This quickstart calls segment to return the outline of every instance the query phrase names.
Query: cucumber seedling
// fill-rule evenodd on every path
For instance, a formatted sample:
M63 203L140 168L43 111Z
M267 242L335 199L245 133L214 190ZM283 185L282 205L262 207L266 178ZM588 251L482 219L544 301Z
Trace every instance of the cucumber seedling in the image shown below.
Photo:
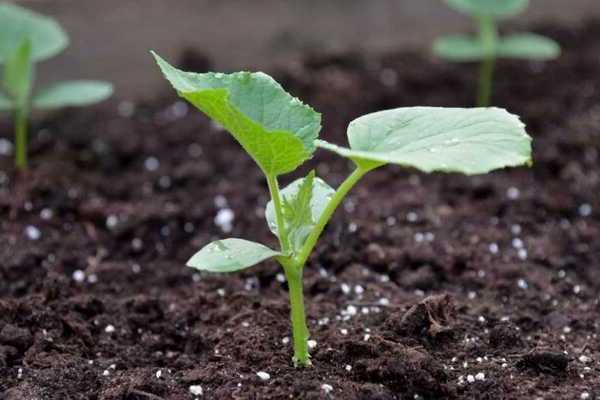
M2 81L0 87L0 111L8 111L14 113L15 138L15 164L18 169L25 169L27 165L27 146L28 136L27 122L31 109L49 110L69 106L83 106L90 105L108 98L112 93L112 85L106 82L85 80L58 82L33 94L34 75L35 63L56 56L68 46L69 40L67 35L55 20L11 3L0 3L0 64L3 68Z
M481 62L478 95L478 106L483 107L489 106L491 100L494 72L496 59L503 58L534 60L548 60L556 58L560 55L560 46L554 41L546 37L531 33L523 33L510 35L503 37L499 36L497 28L497 20L518 14L528 6L528 0L445 0L450 7L460 12L470 15L478 24L479 32L477 36L457 35L443 37L436 40L433 47L434 53L440 57L453 62Z
M268 227L279 240L279 248L275 250L262 244L236 238L215 241L205 246L188 261L187 265L202 271L223 272L239 271L271 258L276 259L283 268L289 288L294 354L293 361L296 366L310 366L308 344L309 332L307 328L303 296L303 269L322 232L342 200L366 173L387 164L396 164L429 172L436 171L481 174L498 168L528 164L531 160L531 141L518 117L498 108L476 108L472 109L423 107L401 108L368 114L353 121L348 128L349 148L318 140L321 123L321 115L286 92L274 79L263 73L238 72L230 74L214 73L191 73L178 70L153 53L163 74L182 97L225 128L239 143L264 173L271 197L265 212ZM278 183L279 176L292 172L312 156L317 147L329 150L353 161L355 169L338 188L334 189L312 172L281 190Z

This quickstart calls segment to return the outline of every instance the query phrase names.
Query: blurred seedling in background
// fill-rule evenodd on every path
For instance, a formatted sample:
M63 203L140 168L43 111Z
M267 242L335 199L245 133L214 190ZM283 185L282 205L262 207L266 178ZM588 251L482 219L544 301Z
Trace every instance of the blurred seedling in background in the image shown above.
M308 346L309 332L307 328L303 296L303 269L319 237L342 200L366 173L387 164L396 164L429 172L455 172L469 175L486 173L495 169L531 163L531 141L518 117L498 108L476 108L472 109L417 107L388 110L362 116L350 123L348 130L349 149L317 139L322 126L320 114L290 95L271 77L263 73L240 72L231 74L213 73L198 74L180 71L153 53L164 75L181 96L226 129L254 160L265 175L271 197L265 212L268 227L279 240L279 249L274 250L262 244L236 238L215 241L204 247L188 261L188 266L204 271L229 272L243 270L273 257L283 267L289 288L294 353L293 361L296 366L310 366ZM280 176L294 171L312 156L317 148L329 150L352 161L356 168L338 188L334 189L312 172L280 190L278 180Z
M483 107L489 106L492 94L493 79L496 59L502 58L544 61L556 58L561 54L560 46L554 41L546 37L531 33L514 34L502 37L498 34L497 20L516 15L525 10L528 4L528 0L445 0L450 7L460 12L470 15L478 23L479 31L477 36L458 35L442 37L435 41L433 49L435 54L449 61L458 62L481 62L478 95L478 106Z
M0 110L14 113L15 137L15 163L18 170L27 168L28 117L32 109L49 110L70 106L87 106L104 100L112 94L112 85L106 82L85 80L67 81L57 83L33 93L35 70L35 63L51 58L59 54L68 46L69 37L55 20L10 3L0 3L0 64L3 68L2 81L0 87Z

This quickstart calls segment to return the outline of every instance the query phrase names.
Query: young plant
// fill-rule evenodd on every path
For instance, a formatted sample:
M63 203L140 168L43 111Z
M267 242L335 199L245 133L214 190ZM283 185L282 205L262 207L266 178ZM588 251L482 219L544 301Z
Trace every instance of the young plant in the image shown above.
M435 54L447 60L455 62L470 62L477 61L481 62L478 95L478 106L487 108L491 99L495 62L497 58L505 58L535 60L547 60L557 58L560 54L560 46L554 41L546 37L531 33L516 34L503 37L499 37L496 20L515 15L523 11L528 6L528 0L445 0L448 5L460 12L468 14L479 24L479 34L475 37L460 35L442 37L435 41L433 49Z
M317 139L321 126L320 114L290 95L275 81L264 73L239 72L230 74L214 73L199 74L180 71L153 53L162 72L181 96L228 130L264 172L272 200L266 206L266 218L269 228L279 240L279 248L274 250L262 244L236 238L215 241L204 247L190 259L187 265L200 270L215 272L231 272L245 269L273 257L283 268L288 282L294 350L293 361L296 366L311 365L307 341L309 337L304 307L302 278L304 267L317 241L334 212L348 193L366 173L387 164L396 164L429 172L438 171L468 174L482 174L498 168L531 163L531 141L518 117L498 108L480 108L474 109L418 107L393 109L363 116L350 123L348 130L349 149ZM317 147L332 151L353 161L356 168L338 188L334 189L312 172L281 190L278 183L279 177L294 170L311 157Z
M57 22L50 18L10 3L0 3L0 66L4 66L0 88L0 111L14 112L15 138L15 164L18 169L27 168L27 122L31 109L49 110L69 106L85 106L104 100L112 94L112 85L105 82L84 80L60 82L43 89L33 95L35 63L56 56L67 47L69 39Z

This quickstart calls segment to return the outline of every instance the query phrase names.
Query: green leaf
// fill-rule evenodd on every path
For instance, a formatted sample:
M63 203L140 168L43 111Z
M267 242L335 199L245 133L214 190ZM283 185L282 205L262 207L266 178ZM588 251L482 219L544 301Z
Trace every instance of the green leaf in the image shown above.
M14 105L11 99L9 98L1 92L0 93L0 111L9 111L14 109Z
M31 43L29 39L23 39L14 52L7 60L4 70L3 83L6 90L10 96L14 99L15 103L21 106L25 105L31 91L33 74L33 70L31 60Z
M299 250L303 245L306 239L317 222L335 192L327 183L314 175L314 170L304 178L299 179L293 182L281 191L284 219L286 226L286 232L293 250ZM272 200L267 205L265 214L270 230L276 235L278 235L275 211Z
M66 48L69 41L67 35L55 20L14 4L4 2L0 4L0 64L6 62L18 45L24 39L30 39L32 45L31 58L32 62L40 61L55 56Z
M557 58L561 52L560 45L553 40L540 35L529 33L511 35L500 39L498 46L497 53L499 57L510 58L516 58L534 60L547 60Z
M448 36L437 39L434 43L433 50L436 55L449 61L464 62L478 61L484 59L488 55L482 42L477 38L464 35L457 35L453 36Z
M215 272L233 272L247 268L259 263L267 259L281 255L281 254L261 244L241 239L231 238L213 242L204 247L187 262L187 266L200 270Z
M351 149L345 148L322 141L318 141L318 146L363 163L371 164L380 163L390 163L416 168L425 172L439 171L464 173L468 175L486 173L495 169L531 163L531 140L518 117L498 108L475 108L469 109L455 108L413 107L388 110L366 115L353 121L347 130Z
M318 136L321 126L320 114L290 95L271 77L263 73L240 72L231 74L211 73L197 74L177 70L153 52L153 54L163 73L180 95L210 117L226 128L257 163L265 174L274 176L293 171L313 154L315 148L314 141Z
M35 95L32 101L35 108L42 109L51 109L63 107L78 106L85 106L97 103L110 97L113 92L113 87L109 82L81 80L79 81L73 81L61 82L44 89Z
M520 13L526 9L528 5L528 0L445 0L449 6L461 12L474 16L482 16L505 17L515 15Z

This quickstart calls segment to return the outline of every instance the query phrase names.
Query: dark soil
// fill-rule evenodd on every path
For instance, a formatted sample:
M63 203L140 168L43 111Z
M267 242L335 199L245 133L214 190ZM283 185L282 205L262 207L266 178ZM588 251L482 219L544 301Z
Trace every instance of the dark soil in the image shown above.
M476 177L420 173L392 167L373 172L350 196L327 230L306 270L306 292L314 367L302 370L292 368L286 287L275 263L267 263L243 273L227 276L201 274L183 265L200 246L217 237L244 237L275 245L262 216L268 192L257 168L232 139L168 92L168 100L151 103L122 103L66 112L34 123L30 173L20 176L12 170L10 157L0 157L0 273L0 399L45 399L372 399L600 399L600 302L600 23L590 23L579 29L540 29L560 41L566 51L559 61L546 63L500 62L494 103L522 116L535 142L535 165ZM323 138L345 144L345 127L352 118L376 110L410 105L471 106L476 66L447 64L421 55L401 53L371 61L355 56L307 57L279 68L274 74L294 93L324 113ZM350 171L347 163L321 151L310 164L334 187ZM226 208L235 214L230 233L215 224L215 215ZM4 117L0 132L12 140L10 123ZM207 61L190 53L185 60L202 67ZM270 379L262 380L256 373L267 372Z

